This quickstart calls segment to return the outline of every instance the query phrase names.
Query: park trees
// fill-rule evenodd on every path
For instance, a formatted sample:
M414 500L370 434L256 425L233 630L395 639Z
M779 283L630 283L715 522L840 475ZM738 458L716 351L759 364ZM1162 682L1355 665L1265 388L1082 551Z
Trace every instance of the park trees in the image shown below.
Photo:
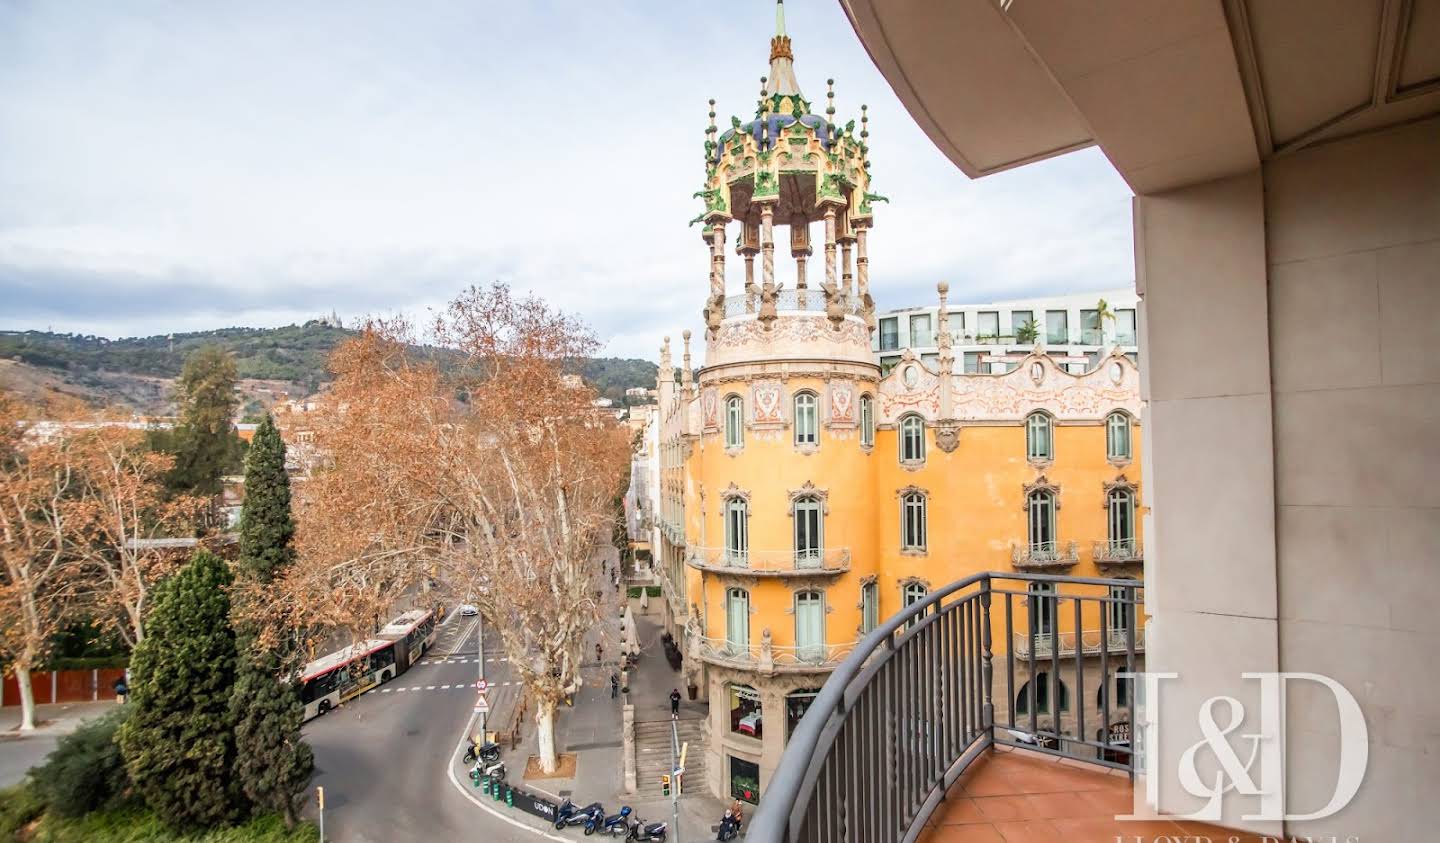
M174 455L174 462L167 479L172 492L211 495L221 492L221 476L238 468L243 454L243 446L232 423L239 401L236 391L238 375L233 356L218 345L206 345L191 353L185 360L176 390L179 406L179 422L173 430L153 432L152 437L154 448Z
M337 378L316 431L330 465L311 481L301 513L302 565L290 582L295 606L321 604L307 612L354 618L357 627L386 610L381 597L436 581L480 604L535 705L541 765L549 772L558 764L552 724L557 703L580 685L583 640L598 620L595 552L609 540L614 516L612 502L628 461L628 439L613 422L592 414L593 392L564 378L563 365L594 350L594 341L581 324L533 297L516 297L503 285L466 290L433 320L432 338L464 361L445 371L416 352L414 338L403 324L373 324L337 350L331 362Z

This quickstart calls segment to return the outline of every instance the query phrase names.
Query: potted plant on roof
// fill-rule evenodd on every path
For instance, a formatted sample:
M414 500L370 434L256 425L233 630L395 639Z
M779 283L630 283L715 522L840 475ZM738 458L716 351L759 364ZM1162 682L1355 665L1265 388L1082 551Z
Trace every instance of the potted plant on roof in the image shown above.
M1019 344L1032 345L1036 342L1038 337L1039 327L1035 319L1031 319L1018 328L1016 332L1016 340Z

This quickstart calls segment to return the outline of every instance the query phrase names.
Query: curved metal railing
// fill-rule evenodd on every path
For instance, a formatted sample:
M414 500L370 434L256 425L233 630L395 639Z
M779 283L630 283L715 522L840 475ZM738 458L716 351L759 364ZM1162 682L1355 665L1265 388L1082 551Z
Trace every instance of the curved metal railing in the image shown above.
M948 585L892 617L864 638L832 674L792 734L776 772L762 790L762 800L746 835L752 843L887 843L915 841L948 789L974 760L995 744L1021 745L1110 767L1130 768L1129 724L1134 722L1134 694L1124 694L1129 719L1122 721L1109 691L1096 695L1100 728L1094 740L1088 739L1086 676L1087 661L1110 688L1112 663L1132 672L1136 666L1135 634L1129 629L1107 629L1108 617L1137 616L1143 588L1138 581L1029 574L981 573ZM1063 656L1059 636L1096 621L1100 640L1113 641L1112 632L1122 634L1126 647L1116 656L1108 646L1090 654L1082 646ZM1012 642L1019 627L1027 647L1007 647L1003 655L1004 695L995 696L994 640ZM1059 696L1062 722L1050 719L1048 700ZM1068 713L1067 668L1079 705ZM1017 697L1017 674L1021 681L1033 677L1048 684L1037 696L1037 682L1023 681Z
M816 287L810 287L802 291L794 288L782 289L777 292L777 312L826 312L826 298L823 289ZM726 318L757 313L760 305L760 296L742 293L726 297L724 304L724 314ZM858 297L852 296L845 300L844 309L845 313L859 313L861 308Z

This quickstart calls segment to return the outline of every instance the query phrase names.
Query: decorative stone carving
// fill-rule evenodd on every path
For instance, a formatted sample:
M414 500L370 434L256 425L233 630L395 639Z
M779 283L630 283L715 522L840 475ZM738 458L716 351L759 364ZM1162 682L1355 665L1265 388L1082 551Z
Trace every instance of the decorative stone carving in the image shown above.
M780 425L784 423L782 404L783 387L777 382L757 382L752 387L752 405L754 409L753 420L755 424L763 425L770 424Z
M951 453L958 447L960 431L958 425L953 422L942 422L934 427L934 438L936 447L946 453Z
M759 651L759 662L758 666L761 671L766 672L773 671L774 665L772 635L770 629L767 627L762 630Z
M854 422L854 393L852 385L847 382L832 382L830 386L830 406L829 419L831 423L849 424Z
M1031 493L1038 491L1045 491L1051 494L1054 508L1057 512L1061 508L1060 486L1051 482L1043 473L1033 483L1022 483L1022 511L1029 511Z
M757 318L767 331L771 330L774 323L778 316L779 285L767 284L760 291L760 305Z
M751 499L751 493L747 490L739 488L732 480L727 487L721 491L721 497L722 501L727 501L733 499L738 499L743 501L748 505Z
M1113 491L1120 490L1127 491L1134 495L1138 504L1139 490L1137 484L1129 480L1125 475L1121 474L1113 481L1102 481L1103 492L1102 497L1102 508L1109 510L1110 496Z
M793 504L802 499L811 498L821 501L823 514L829 515L828 498L828 490L816 487L812 481L807 480L800 488L789 490L788 497L791 505L790 516L794 515Z
M702 415L703 427L708 430L715 430L719 428L718 407L718 391L713 388L708 388L702 391Z

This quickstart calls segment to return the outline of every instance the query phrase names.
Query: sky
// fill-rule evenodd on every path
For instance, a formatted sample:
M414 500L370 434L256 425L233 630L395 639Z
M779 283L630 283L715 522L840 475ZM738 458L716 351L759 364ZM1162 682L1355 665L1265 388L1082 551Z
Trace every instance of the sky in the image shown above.
M507 283L583 317L611 355L657 358L661 336L700 328L709 260L697 229L686 225L700 210L707 100L715 97L721 125L752 114L774 27L773 5L763 0L720 6L696 2L544 0L431 2L60 3L0 0L0 329L49 329L114 337L300 322L335 312L347 319L404 313L420 319L470 284ZM834 77L839 124L869 105L873 186L892 201L878 205L870 243L871 291L882 310L932 302L941 279L958 303L1129 286L1134 278L1129 190L1098 150L1088 150L971 182L921 132L869 60L836 0L789 0L785 12L803 93L823 104L826 78ZM739 291L741 263L728 259L731 291ZM781 247L776 260L782 282L792 263Z

